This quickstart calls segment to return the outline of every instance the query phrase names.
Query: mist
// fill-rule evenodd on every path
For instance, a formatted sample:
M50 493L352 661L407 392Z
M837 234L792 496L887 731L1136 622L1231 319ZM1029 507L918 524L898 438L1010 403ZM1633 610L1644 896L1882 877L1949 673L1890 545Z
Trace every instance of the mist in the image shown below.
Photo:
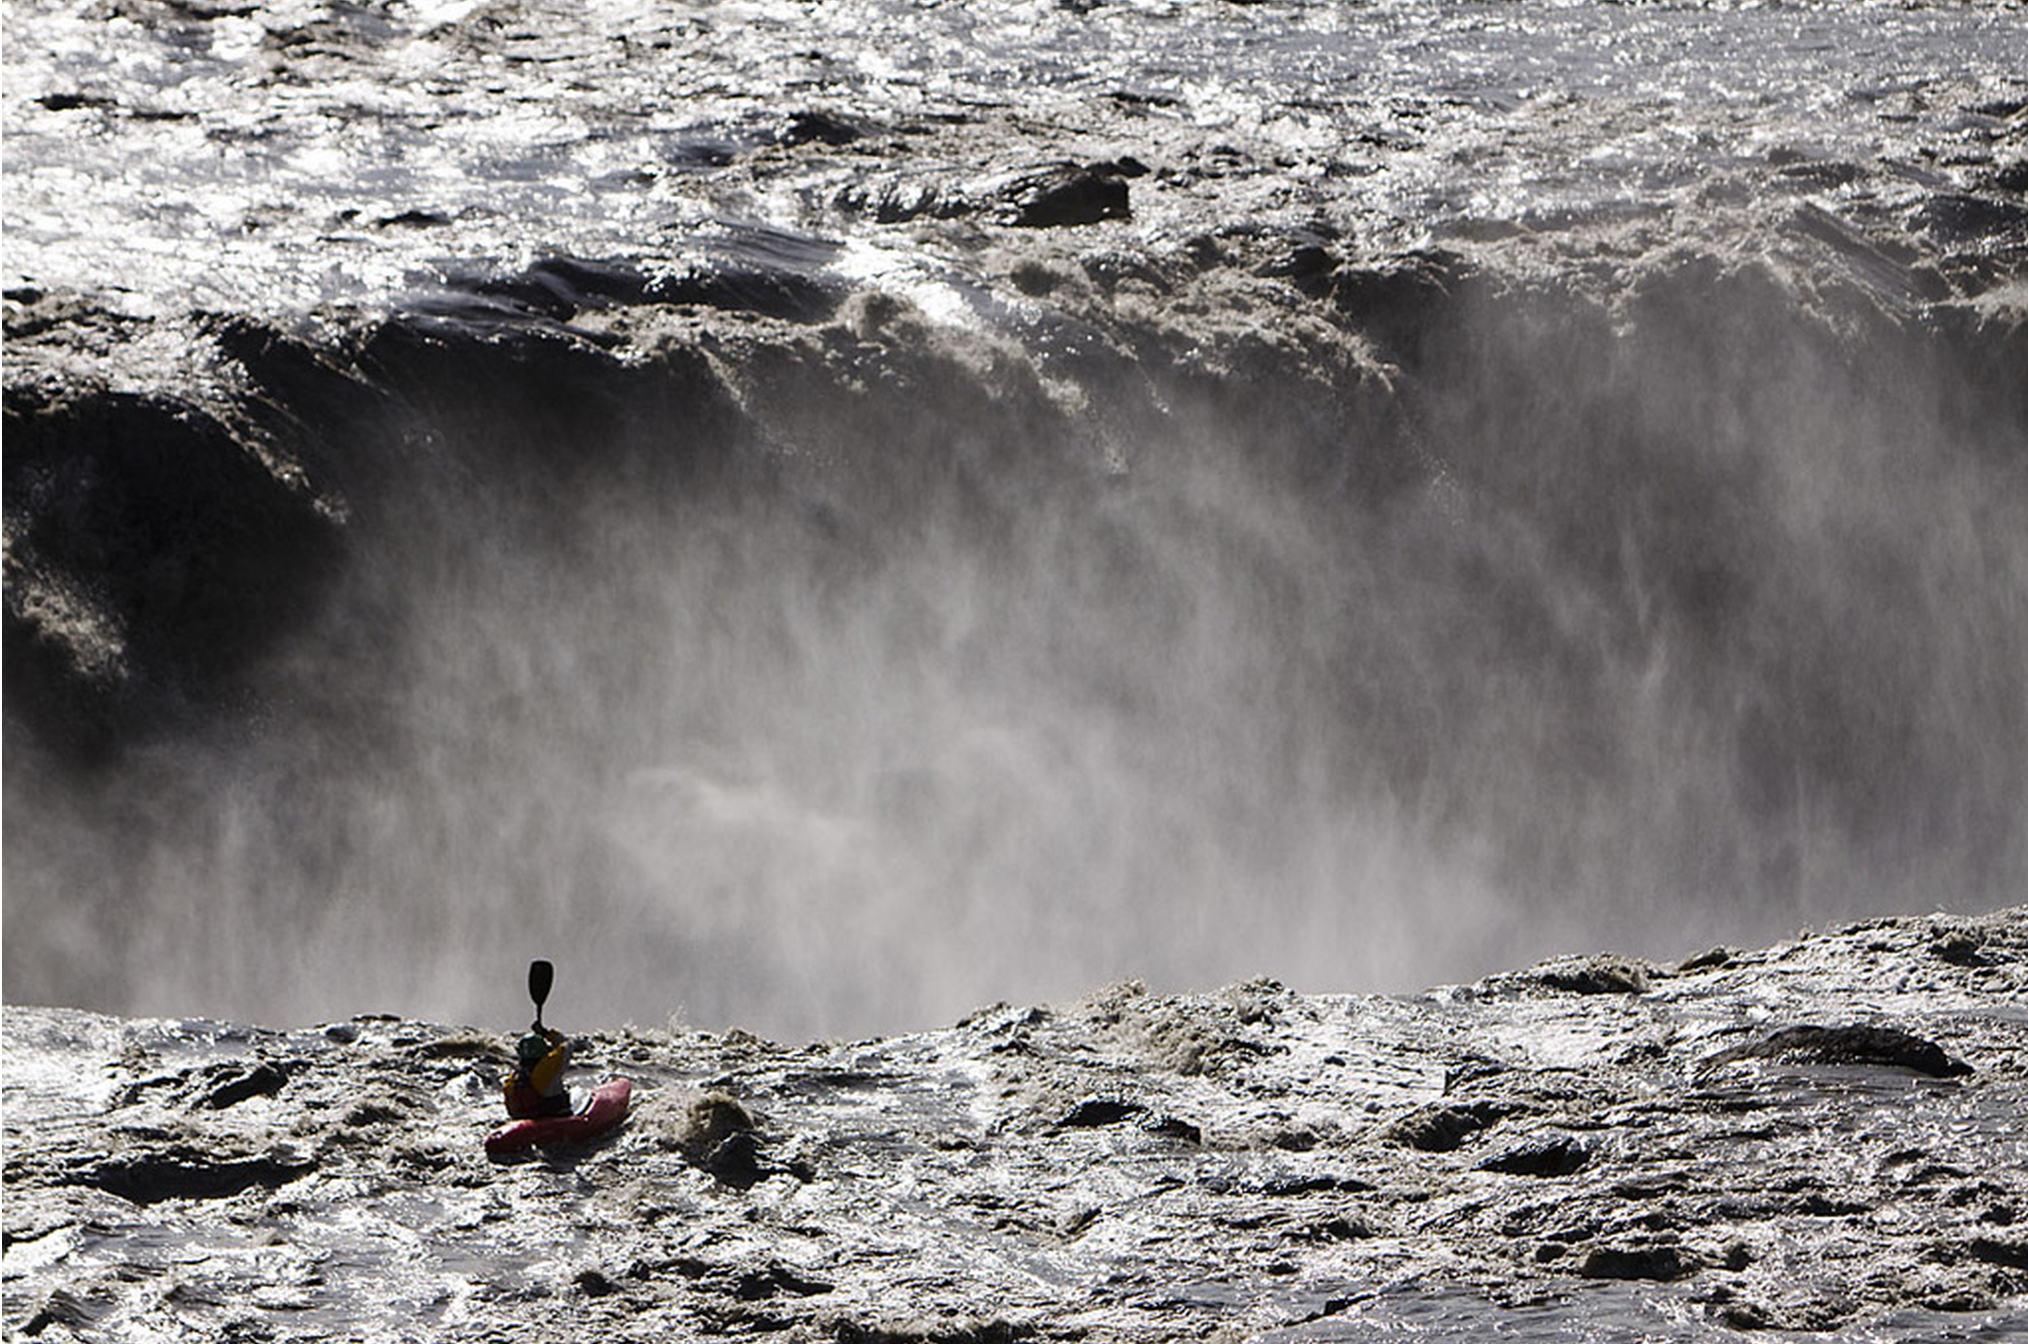
M2018 899L2028 874L2028 448L2020 392L1954 338L1878 320L1853 335L1753 269L1721 285L1693 271L1615 308L1578 295L1466 286L1392 336L1354 311L1326 334L1238 341L1219 363L1066 356L1065 338L951 328L892 300L857 299L828 323L681 348L622 377L559 362L474 373L474 350L430 341L359 357L396 395L346 442L381 467L308 459L349 491L348 558L219 711L135 742L111 766L43 770L10 724L7 996L132 1012L302 1023L373 1011L505 1025L521 1020L526 959L554 959L558 1025L679 1020L790 1039L924 1028L994 1001L1062 1001L1124 977L1179 991L1268 975L1305 991L1407 991L1561 951L1612 947L1660 958L1782 936L1811 921Z

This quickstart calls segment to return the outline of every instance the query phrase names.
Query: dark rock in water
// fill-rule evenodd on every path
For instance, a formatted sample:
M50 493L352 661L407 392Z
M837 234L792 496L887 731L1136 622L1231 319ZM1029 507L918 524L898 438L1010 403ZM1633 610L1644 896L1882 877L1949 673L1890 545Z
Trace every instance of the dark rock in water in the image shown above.
M1558 1177L1570 1175L1584 1168L1592 1158L1591 1146L1579 1138L1568 1135L1551 1135L1518 1145L1486 1159L1478 1165L1481 1170L1542 1177Z
M587 1268L577 1275L575 1281L576 1286L585 1296L594 1298L609 1296L619 1290L617 1285L601 1271L595 1268Z
M1374 1189L1371 1183L1360 1178L1340 1175L1279 1176L1262 1184L1261 1193L1272 1198L1294 1197L1319 1193L1352 1192L1365 1192Z
M1146 176L1152 171L1146 163L1131 155L1124 155L1115 159L1088 165L1091 171L1098 174L1131 179Z
M733 1296L743 1301L765 1300L784 1294L800 1297L812 1297L834 1292L834 1284L808 1277L784 1264L774 1263L763 1268L744 1271L733 1282Z
M1610 954L1593 956L1556 962L1537 969L1533 975L1540 983L1552 989L1581 994L1643 994L1649 990L1648 972L1645 967L1629 958Z
M768 1175L761 1162L761 1146L758 1137L751 1130L742 1130L730 1134L714 1145L699 1159L698 1165L722 1183L734 1189L746 1190Z
M1132 1120L1145 1133L1162 1137L1175 1138L1193 1144L1202 1143L1201 1127L1175 1116L1153 1112L1143 1103L1113 1097L1090 1097L1079 1102L1054 1123L1057 1129L1108 1127Z
M1112 1098L1095 1098L1082 1100L1057 1122L1059 1128L1080 1128L1109 1126L1143 1114L1147 1109L1142 1103Z
M1144 1122L1141 1127L1147 1133L1161 1137L1174 1138L1190 1144L1200 1144L1204 1141L1201 1128L1196 1124L1178 1117L1166 1115L1154 1115Z
M376 225L380 227L425 228L438 228L450 225L452 221L448 215L433 211L417 209L411 209L376 220Z
M904 172L883 174L842 187L833 198L833 204L844 211L872 219L875 223L889 225L924 219L956 219L972 213L978 208L962 189L937 174Z
M1667 1281L1684 1277L1702 1267L1699 1259L1673 1243L1660 1242L1649 1244L1614 1244L1588 1248L1577 1263L1577 1272L1587 1278L1625 1279Z
M790 114L780 135L781 142L787 144L817 143L834 147L850 144L863 138L865 132L860 126L845 118L819 110L803 110Z
M1376 1236L1376 1229L1357 1215L1341 1215L1324 1220L1308 1230L1309 1237L1326 1241L1347 1241L1368 1239Z
M341 1123L349 1129L365 1129L373 1127L399 1123L406 1119L406 1113L398 1107L384 1102L365 1101L347 1109Z
M106 96L71 92L58 92L40 96L34 101L42 107L53 112L65 112L86 109L100 110L117 108L117 101Z
M88 1170L77 1180L144 1206L171 1199L211 1200L229 1197L253 1188L274 1189L309 1175L317 1166L310 1160L286 1160L272 1156L220 1161L186 1149L112 1159Z
M1971 1257L1987 1263L2019 1270L2028 1270L2028 1239L2014 1238L2005 1240L1993 1237L1973 1237L1966 1242L1964 1249Z
M1437 1105L1417 1111L1387 1127L1387 1137L1409 1147L1428 1152L1446 1152L1455 1150L1469 1137L1480 1132L1498 1120L1504 1112L1502 1108L1489 1103L1478 1103L1471 1105Z
M688 1107L677 1134L678 1143L686 1153L700 1160L733 1134L753 1131L756 1121L742 1104L730 1096L713 1093L696 1098Z
M729 166L738 160L742 146L722 137L707 134L673 136L660 144L660 157L663 163L680 172L692 172Z
M274 1095L286 1085L287 1073L272 1063L263 1062L250 1068L228 1067L213 1087L199 1098L197 1104L210 1109L224 1109L256 1096Z
M1980 953L1980 939L1974 934L1964 930L1952 929L1940 933L1931 946L1937 957L1949 963L1960 966L1972 966L1984 964Z
M1321 298L1331 294L1335 276L1342 259L1329 241L1312 236L1299 236L1287 253L1259 267L1257 273L1264 276L1283 278L1301 292L1312 297Z
M731 1189L746 1190L779 1169L766 1162L756 1120L738 1100L718 1092L700 1096L690 1103L675 1133L678 1146L691 1163Z
M1012 208L1010 223L1027 228L1071 227L1130 217L1127 183L1111 172L1073 164L1062 164L1039 169L1014 179L1002 187L999 194Z
M1780 1029L1752 1043L1723 1050L1702 1061L1706 1069L1751 1059L1796 1064L1878 1066L1896 1067L1939 1078L1970 1076L1971 1067L1953 1058L1932 1042L1896 1028L1866 1025L1831 1027L1809 1025Z

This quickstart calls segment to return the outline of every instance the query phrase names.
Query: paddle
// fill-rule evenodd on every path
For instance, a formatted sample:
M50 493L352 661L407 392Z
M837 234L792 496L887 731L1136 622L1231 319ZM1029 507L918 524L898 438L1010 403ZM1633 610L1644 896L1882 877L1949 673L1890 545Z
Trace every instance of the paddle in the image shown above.
M538 1030L542 1027L542 1008L551 988L554 976L553 964L547 960L537 959L530 963L528 974L528 991L534 1003L536 1012L535 1025Z

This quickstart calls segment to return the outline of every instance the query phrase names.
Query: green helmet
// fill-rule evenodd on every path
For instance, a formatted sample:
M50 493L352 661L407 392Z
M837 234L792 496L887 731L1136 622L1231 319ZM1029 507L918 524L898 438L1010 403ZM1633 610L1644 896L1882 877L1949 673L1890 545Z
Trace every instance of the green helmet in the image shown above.
M531 1033L521 1037L516 1049L517 1057L522 1065L531 1066L537 1063L549 1053L551 1046L541 1034Z

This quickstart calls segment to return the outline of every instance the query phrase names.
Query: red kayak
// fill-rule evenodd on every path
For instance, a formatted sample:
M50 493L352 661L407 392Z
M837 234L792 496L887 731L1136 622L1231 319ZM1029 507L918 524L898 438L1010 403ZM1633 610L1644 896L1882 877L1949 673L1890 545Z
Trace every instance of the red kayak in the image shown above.
M489 1134L485 1141L485 1152L494 1156L523 1151L532 1147L584 1142L610 1131L625 1119L630 1106L631 1084L627 1078L614 1078L596 1087L584 1108L572 1115L517 1120Z

